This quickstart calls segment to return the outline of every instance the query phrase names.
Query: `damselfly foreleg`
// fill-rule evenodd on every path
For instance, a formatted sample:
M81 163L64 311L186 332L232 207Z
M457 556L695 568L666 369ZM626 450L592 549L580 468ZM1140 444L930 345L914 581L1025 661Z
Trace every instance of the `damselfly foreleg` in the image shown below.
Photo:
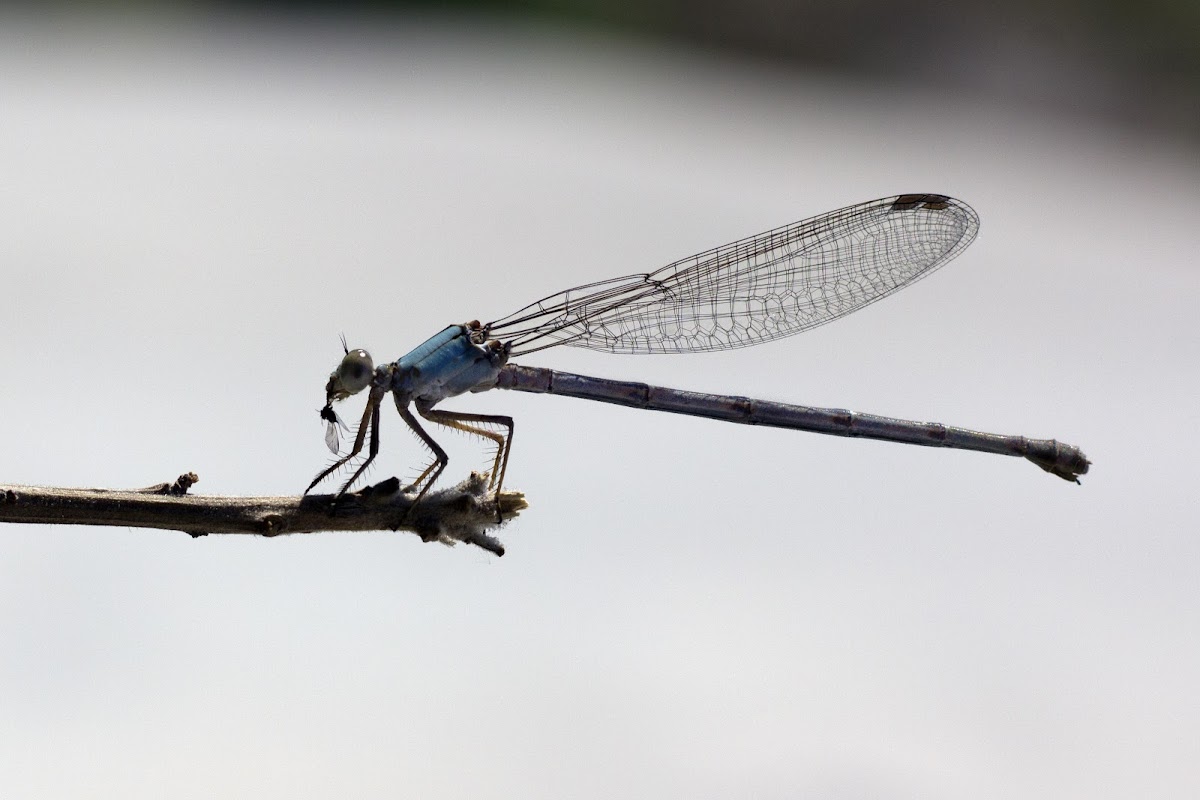
M358 478L379 452L379 407L384 391L379 389L372 389L352 447L346 456L339 459L316 476L303 494L306 494L320 482L352 460L362 451L368 432L370 433L368 456L338 492L334 499L340 498Z

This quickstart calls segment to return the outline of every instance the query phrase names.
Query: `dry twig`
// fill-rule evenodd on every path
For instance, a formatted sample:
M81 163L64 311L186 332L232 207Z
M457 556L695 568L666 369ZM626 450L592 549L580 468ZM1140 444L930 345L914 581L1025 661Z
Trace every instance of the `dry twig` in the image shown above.
M198 478L194 473L187 473L172 482L135 490L80 489L0 485L0 522L118 526L179 530L196 537L212 534L253 534L267 536L332 531L410 530L424 540L451 544L462 542L479 546L499 556L504 554L504 545L487 533L528 506L521 492L505 491L498 498L488 493L486 477L477 473L456 486L428 493L415 508L411 496L399 492L399 481L394 477L333 502L333 495L262 497L223 497L186 494Z

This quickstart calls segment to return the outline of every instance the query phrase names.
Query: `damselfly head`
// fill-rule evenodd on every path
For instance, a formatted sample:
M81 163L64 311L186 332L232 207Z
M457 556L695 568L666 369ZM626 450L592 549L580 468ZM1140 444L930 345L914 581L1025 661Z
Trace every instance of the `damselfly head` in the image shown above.
M333 403L344 399L361 391L371 384L374 373L373 361L368 352L362 349L350 350L346 347L346 353L338 367L330 376L326 386L327 403L320 411L320 416L327 424L325 439L327 445L334 454L339 453L339 441L338 428L348 431L347 427L333 409Z
M326 386L327 400L327 409L332 402L344 399L363 390L371 383L374 372L373 360L367 351L360 349L347 351L337 369L331 374Z

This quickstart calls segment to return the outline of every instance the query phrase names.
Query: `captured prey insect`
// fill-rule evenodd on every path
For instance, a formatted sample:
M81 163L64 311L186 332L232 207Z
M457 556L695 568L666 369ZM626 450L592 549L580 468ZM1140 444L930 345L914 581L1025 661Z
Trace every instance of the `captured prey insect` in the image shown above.
M913 422L837 409L812 408L732 396L704 394L510 364L508 359L558 345L627 354L704 352L751 346L805 331L853 312L920 280L961 253L976 237L980 220L967 204L940 194L906 194L854 205L712 249L651 272L587 284L557 293L485 325L475 321L449 326L396 361L376 367L365 349L349 350L328 380L322 417L328 424L326 443L338 453L337 426L344 427L332 404L367 389L369 397L349 453L316 476L306 492L368 448L368 455L337 493L343 496L379 452L380 404L390 392L402 419L432 451L434 459L408 488L420 500L445 470L449 458L411 412L410 404L423 419L488 439L497 446L488 486L500 493L514 432L511 417L454 412L435 408L444 398L496 388L565 395L629 406L758 425L1025 457L1053 475L1076 482L1091 464L1079 448L1055 441L978 432L936 423Z

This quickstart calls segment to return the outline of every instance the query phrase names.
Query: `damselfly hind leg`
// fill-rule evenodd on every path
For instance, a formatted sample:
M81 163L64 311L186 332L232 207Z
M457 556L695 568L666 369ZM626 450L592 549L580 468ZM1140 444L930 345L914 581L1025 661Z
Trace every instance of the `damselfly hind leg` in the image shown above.
M514 420L507 416L474 414L432 409L423 409L418 405L418 412L426 419L442 425L488 439L495 443L497 448L487 488L493 489L497 512L497 522L502 521L499 499L508 460L514 428ZM506 429L506 433L488 430L471 423L497 426Z

